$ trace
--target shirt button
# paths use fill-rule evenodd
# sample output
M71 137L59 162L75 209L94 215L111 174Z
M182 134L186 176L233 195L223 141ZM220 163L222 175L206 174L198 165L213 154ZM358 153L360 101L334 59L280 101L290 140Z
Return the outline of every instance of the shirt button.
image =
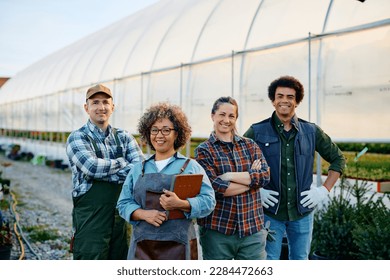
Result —
M289 161L289 158L287 158L287 161Z
M289 146L289 144L286 145Z
M287 174L290 175L290 173Z

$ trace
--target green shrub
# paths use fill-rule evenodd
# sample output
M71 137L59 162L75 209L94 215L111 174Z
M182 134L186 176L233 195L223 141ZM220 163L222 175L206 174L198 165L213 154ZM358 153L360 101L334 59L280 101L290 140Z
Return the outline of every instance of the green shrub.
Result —
M357 152L361 151L364 147L367 147L370 152L370 153L389 154L390 154L390 143L337 143L338 147L343 151Z
M4 210L2 211L9 209L10 205L8 200L4 199L2 200L0 200L0 210Z
M331 198L329 203L326 208L322 208L317 211L314 216L312 247L319 255L324 256L329 259L355 259L354 254L357 250L357 249L353 241L352 231L354 227L354 219L355 211L354 207L350 204L349 199L350 195L343 181L341 187L341 192L339 196L335 196Z
M384 204L383 201L383 196L376 201L360 205L359 211L362 215L362 219L356 223L352 233L355 243L359 249L356 255L358 259L369 259L388 260L390 257L390 212Z
M43 242L49 240L54 240L59 238L60 236L57 230L51 229L44 225L37 225L35 226L24 227L23 230L27 232L28 232L29 237L32 242Z
M341 191L339 195L334 195L330 200L327 206L317 211L314 216L312 247L312 251L329 259L347 260L362 259L390 259L390 209L383 203L383 199L388 195L377 198L373 195L367 197L369 188L367 182L360 183L356 180L354 185L349 184L343 176L340 185ZM350 199L355 198L356 202Z
M390 154L384 154L366 153L363 157L359 159L359 166L353 161L356 156L357 152L342 152L346 158L347 162L347 166L344 172L345 175L350 178L359 178L364 180L379 181L390 181ZM322 160L321 163L322 174L327 174L329 165L326 161ZM316 161L312 172L316 173Z

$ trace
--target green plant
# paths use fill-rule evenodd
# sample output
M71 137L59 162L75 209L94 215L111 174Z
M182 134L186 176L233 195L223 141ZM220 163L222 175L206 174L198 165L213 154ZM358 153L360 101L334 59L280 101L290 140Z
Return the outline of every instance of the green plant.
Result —
M8 200L4 199L2 200L0 200L0 210L5 210L9 209L9 207L10 205Z
M12 236L11 229L9 225L9 222L5 220L2 218L0 222L1 223L0 236L0 247L7 247L5 246L11 247L12 245Z
M357 253L357 259L369 259L388 260L390 257L390 213L383 201L384 197L380 197L378 200L365 203L360 205L359 213L361 213L360 220L356 223L352 233L355 243L359 249Z
M390 210L383 201L386 195L378 198L373 194L369 196L369 187L366 181L360 183L357 179L353 185L342 176L340 186L340 194L332 196L327 206L318 210L314 215L312 250L328 259L345 259L349 260L360 259L390 259Z
M356 251L352 238L353 220L354 211L353 207L349 202L350 193L346 189L345 181L343 178L340 185L341 191L339 196L333 196L326 207L319 209L314 215L312 248L319 254L329 259L353 259L353 253L351 256L351 252Z
M49 240L54 240L59 238L60 236L57 230L48 228L48 226L44 225L34 225L36 226L32 226L24 227L23 230L28 233L29 237L32 242L43 242Z
M388 143L337 143L338 147L343 151L357 152L361 151L364 147L367 147L370 151L372 153L386 154L390 154L390 144Z
M384 154L374 153L373 154L371 150L370 153L366 153L363 158L359 161L359 165L354 164L354 159L356 156L356 152L343 151L344 156L346 157L347 163L347 167L345 170L345 175L350 178L357 178L370 181L390 181L390 154ZM322 159L321 164L321 170L322 174L327 174L329 166L329 163ZM316 161L312 172L316 173Z

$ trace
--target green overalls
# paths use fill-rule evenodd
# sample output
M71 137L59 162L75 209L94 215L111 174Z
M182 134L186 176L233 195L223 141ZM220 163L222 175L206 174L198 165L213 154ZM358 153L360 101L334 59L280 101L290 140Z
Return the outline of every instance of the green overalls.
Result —
M83 195L73 198L73 226L75 230L73 248L73 259L78 260L122 260L126 259L128 249L127 234L127 229L125 220L120 217L116 208L117 201L122 189L122 184L117 184L109 182L94 180L91 189ZM113 130L117 147L116 158L121 157L123 153L115 130ZM93 138L88 137L94 147L97 157L102 158L102 154Z

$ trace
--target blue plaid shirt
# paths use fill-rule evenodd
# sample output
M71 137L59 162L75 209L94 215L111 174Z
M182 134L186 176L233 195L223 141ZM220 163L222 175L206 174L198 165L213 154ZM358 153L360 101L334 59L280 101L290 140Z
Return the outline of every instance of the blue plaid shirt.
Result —
M120 184L124 182L128 174L134 163L142 161L144 157L142 152L133 136L121 129L117 129L117 137L120 145L118 146L111 126L107 127L106 134L89 120L86 125L71 133L67 140L66 147L66 152L68 156L70 165L72 172L73 189L72 196L77 197L86 193L91 187L94 179ZM94 140L99 151L96 151L90 139ZM96 152L100 153L99 158Z

